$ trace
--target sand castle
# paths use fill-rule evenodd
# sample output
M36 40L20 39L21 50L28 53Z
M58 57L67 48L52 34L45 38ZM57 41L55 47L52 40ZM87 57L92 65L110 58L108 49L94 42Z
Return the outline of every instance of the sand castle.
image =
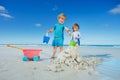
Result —
M95 67L96 67L98 63L102 62L102 60L95 57L88 57L90 58L84 57L79 57L79 55L77 51L78 51L76 47L70 46L68 48L60 53L59 53L58 57L54 60L51 61L51 65L48 66L48 70L51 71L57 72L64 71L63 66L66 66L73 69L80 70L88 70L89 75L90 74L94 74L98 75L99 73L95 71Z

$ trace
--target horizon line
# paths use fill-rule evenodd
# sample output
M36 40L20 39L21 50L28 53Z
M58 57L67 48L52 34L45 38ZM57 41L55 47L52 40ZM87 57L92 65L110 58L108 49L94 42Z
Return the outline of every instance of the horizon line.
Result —
M42 43L44 44L32 43L2 43L4 44L0 44L1 45L5 45L9 44L14 45L53 45L51 44L46 44ZM98 46L96 45L101 46L107 45L110 46L120 46L120 44L82 44L79 46ZM64 46L68 46L70 44L64 44Z

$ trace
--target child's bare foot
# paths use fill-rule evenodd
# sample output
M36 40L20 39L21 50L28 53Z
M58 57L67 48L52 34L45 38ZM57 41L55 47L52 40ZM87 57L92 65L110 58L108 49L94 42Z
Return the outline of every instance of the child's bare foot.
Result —
M51 57L51 59L55 59L55 57Z

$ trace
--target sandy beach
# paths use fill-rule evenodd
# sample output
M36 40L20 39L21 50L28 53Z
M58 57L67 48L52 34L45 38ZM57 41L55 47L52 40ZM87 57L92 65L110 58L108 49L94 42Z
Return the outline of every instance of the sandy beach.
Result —
M108 47L90 46L80 46L79 48L79 52L80 56L85 57L95 57L104 59L104 62L103 62L99 65L96 67L96 71L100 72L100 75L96 76L97 75L89 75L87 71L86 70L78 71L70 68L66 68L65 71L59 72L55 72L49 71L47 70L47 66L49 65L51 60L50 58L52 51L52 47L50 46L31 45L27 45L23 46L24 45L19 45L20 47L25 48L34 48L41 49L43 50L40 55L40 60L37 62L32 61L28 61L26 62L22 61L23 53L21 50L19 50L12 48L6 47L5 45L1 45L0 48L0 56L1 54L0 63L0 80L119 80L120 70L120 47ZM57 52L56 56L60 53L58 52ZM67 47L67 46L63 48L66 49Z

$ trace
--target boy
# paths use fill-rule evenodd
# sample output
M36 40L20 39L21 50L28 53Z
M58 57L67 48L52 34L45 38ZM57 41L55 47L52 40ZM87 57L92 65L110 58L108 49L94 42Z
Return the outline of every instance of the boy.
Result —
M54 38L52 44L53 48L53 52L51 57L53 60L56 53L58 46L60 48L60 52L63 51L63 47L64 37L64 32L62 31L66 30L67 33L70 34L70 30L64 25L64 23L66 19L66 18L65 14L62 13L58 15L58 24L54 24L56 25L51 29L46 32L54 32Z

